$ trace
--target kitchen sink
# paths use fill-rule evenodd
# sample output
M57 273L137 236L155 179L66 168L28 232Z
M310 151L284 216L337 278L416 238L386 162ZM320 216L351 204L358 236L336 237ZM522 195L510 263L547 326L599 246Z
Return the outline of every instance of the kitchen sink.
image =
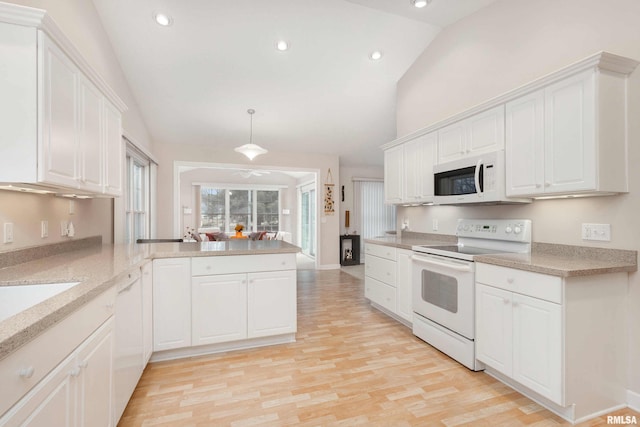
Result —
M80 283L81 282L67 282L65 283L51 283L9 286L0 286L0 322L12 316L62 292Z

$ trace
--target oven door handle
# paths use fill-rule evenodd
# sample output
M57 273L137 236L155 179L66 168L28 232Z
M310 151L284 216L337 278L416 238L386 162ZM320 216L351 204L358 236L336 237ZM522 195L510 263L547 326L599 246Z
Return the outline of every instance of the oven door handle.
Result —
M439 261L430 258L426 258L421 256L415 255L411 255L411 259L418 262L451 269L463 272L470 272L471 268L469 264L462 265Z

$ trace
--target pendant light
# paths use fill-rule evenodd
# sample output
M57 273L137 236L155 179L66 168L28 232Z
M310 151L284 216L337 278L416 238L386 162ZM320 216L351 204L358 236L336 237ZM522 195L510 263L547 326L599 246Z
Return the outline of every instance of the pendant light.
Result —
M246 111L250 116L250 138L249 143L236 148L235 147L235 151L245 155L250 161L257 156L268 152L269 151L257 145L252 143L252 118L255 111L254 109L250 109Z

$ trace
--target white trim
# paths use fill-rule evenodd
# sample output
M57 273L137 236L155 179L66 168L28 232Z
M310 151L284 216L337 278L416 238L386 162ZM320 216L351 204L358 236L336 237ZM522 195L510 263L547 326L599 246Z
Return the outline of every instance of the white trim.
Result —
M210 182L192 182L192 186L198 186L207 188L237 190L250 190L271 191L275 191L289 188L289 186L282 184L254 184L232 183Z
M122 135L124 139L136 149L149 158L150 161L158 165L158 162L154 155L145 147L141 145L138 141L133 138L130 133L123 128L122 131Z
M183 348L153 352L150 362L164 361L224 352L238 350L281 344L292 343L296 341L295 337L295 333L289 333L275 336L255 338L229 342Z
M42 22L46 14L46 10L24 6L6 3L0 3L0 22L32 27L38 27Z
M640 412L640 393L632 391L633 390L627 390L627 404L629 408L635 411Z
M384 179L382 178L376 178L358 177L352 177L351 181L358 181L377 182L384 182Z
M635 60L607 52L601 51L582 60L537 79L518 88L509 91L466 110L392 141L380 146L383 151L437 130L444 127L505 103L539 89L550 84L586 70L594 68L627 75L633 71L640 62Z
M342 265L338 264L321 264L323 265L318 265L317 268L319 270L333 270L340 269Z

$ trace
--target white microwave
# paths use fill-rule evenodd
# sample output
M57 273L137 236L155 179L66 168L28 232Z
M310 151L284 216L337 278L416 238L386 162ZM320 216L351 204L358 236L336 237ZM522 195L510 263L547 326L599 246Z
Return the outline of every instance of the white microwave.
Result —
M501 203L530 203L532 199L512 198L507 198L505 190L505 150L501 150L462 159L434 166L434 204L447 205L474 203L496 204Z

